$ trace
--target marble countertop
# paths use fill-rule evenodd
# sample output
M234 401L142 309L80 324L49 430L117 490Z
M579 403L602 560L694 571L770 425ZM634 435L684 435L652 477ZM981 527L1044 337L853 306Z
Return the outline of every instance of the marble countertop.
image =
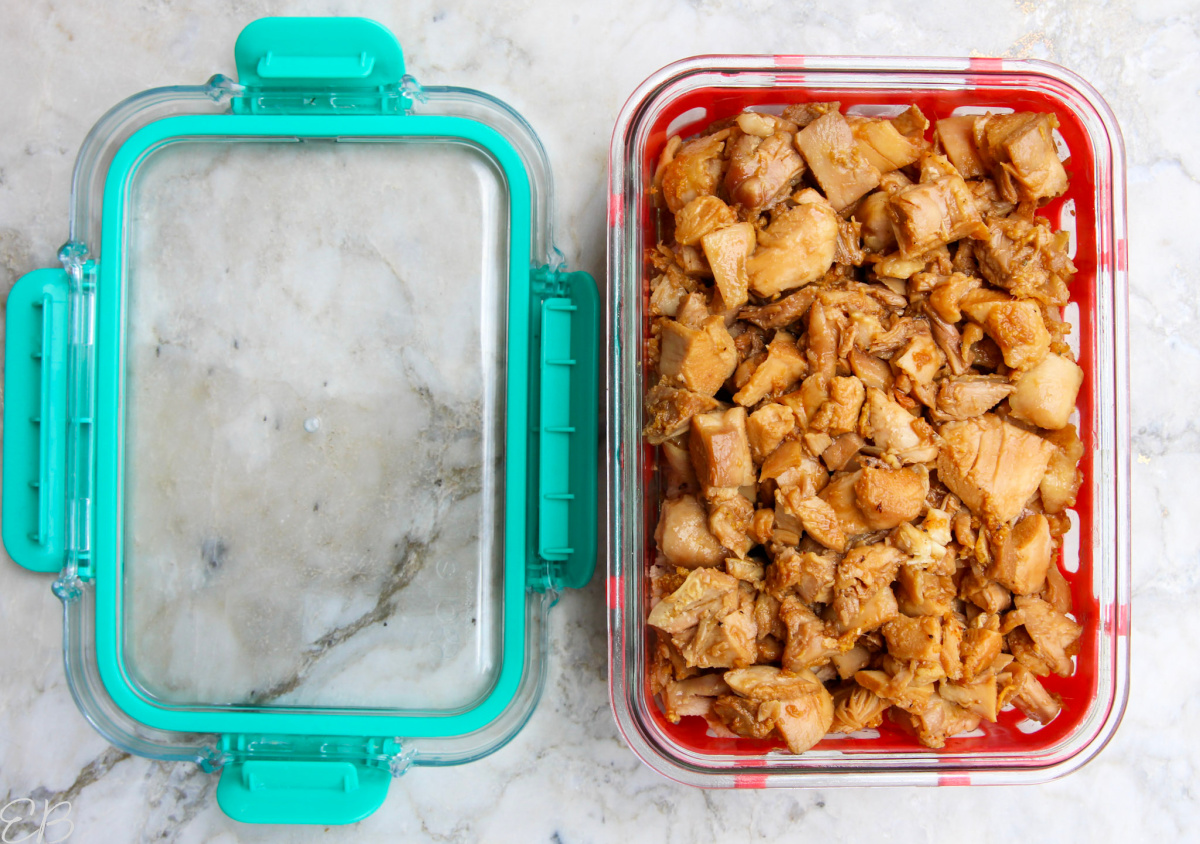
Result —
M584 842L832 839L842 841L1192 840L1200 823L1199 677L1184 667L1200 636L1200 530L1194 533L1200 499L1188 479L1200 475L1200 332L1195 221L1200 208L1200 11L1191 0L996 2L982 10L916 2L768 3L686 0L573 4L539 0L380 3L270 2L263 0L152 0L72 3L6 0L0 29L0 291L34 268L51 266L66 235L73 158L88 129L112 103L150 86L201 82L215 72L233 73L232 44L244 23L266 14L361 14L376 18L399 34L411 72L424 82L480 88L514 105L542 136L555 172L557 240L570 265L603 278L605 265L605 170L612 124L627 95L649 74L675 59L704 52L990 55L1045 58L1064 64L1091 81L1109 101L1124 130L1128 158L1134 548L1131 695L1123 724L1108 749L1082 770L1055 783L1023 788L851 789L744 792L700 791L668 782L638 762L618 734L608 701L603 578L562 598L552 614L550 671L543 700L527 727L504 749L470 766L413 770L394 783L384 807L359 825L324 829L245 826L227 819L215 803L216 779L192 765L151 762L112 748L83 720L66 689L61 656L61 608L43 577L0 563L0 792L2 841L20 840L2 824L29 809L20 799L70 803L69 823L46 829L45 841L107 842L508 841Z

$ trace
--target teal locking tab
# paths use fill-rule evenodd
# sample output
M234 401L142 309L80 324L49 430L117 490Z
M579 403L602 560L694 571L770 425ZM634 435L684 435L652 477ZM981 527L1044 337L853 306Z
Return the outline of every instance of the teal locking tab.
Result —
M12 289L7 302L3 459L3 542L10 556L21 566L37 572L55 572L63 567L66 544L65 482L67 335L68 330L67 273L61 269L40 269L23 276Z
M545 565L533 573L532 584L535 588L580 588L589 581L595 568L597 539L597 502L599 315L598 293L593 278L586 272L565 273L535 270L535 285L550 295L541 302L540 327L538 446L537 556Z
M229 764L223 768L216 792L218 804L229 817L245 823L347 824L359 821L373 813L386 799L392 776L388 769L349 761L311 761L250 760Z

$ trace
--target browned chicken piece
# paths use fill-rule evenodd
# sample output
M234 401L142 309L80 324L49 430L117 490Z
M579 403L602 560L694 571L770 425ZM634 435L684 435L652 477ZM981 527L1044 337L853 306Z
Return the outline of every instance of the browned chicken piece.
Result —
M846 118L852 133L867 161L882 174L907 166L917 161L925 145L923 139L919 135L910 137L901 133L892 121L884 119L856 117Z
M794 596L789 595L783 598L780 605L780 619L786 627L787 632L781 666L785 671L797 672L807 668L813 668L827 663L832 656L841 652L839 640L830 634L826 624L813 611Z
M840 679L847 680L853 677L855 673L866 668L870 664L872 653L863 645L857 644L848 650L831 656L831 660L837 671Z
M841 688L832 695L834 703L834 717L830 732L839 733L850 733L879 727L882 723L884 713L890 704L871 691L862 687L855 682Z
M685 245L679 247L678 254L679 264L687 277L694 278L712 278L712 270L701 249L696 246Z
M838 436L854 432L858 426L859 416L865 399L866 391L861 381L855 376L833 377L829 383L828 399L822 404L809 423L811 429L824 432L832 436Z
M834 438L830 446L822 451L821 458L831 472L837 472L845 469L847 465L860 451L866 442L862 437L856 433L851 432Z
M991 414L963 421L946 423L940 430L943 446L936 459L939 479L974 512L1001 524L1013 521L1041 482L1053 449L1045 440Z
M714 317L710 310L708 297L698 292L693 292L685 296L681 302L676 315L676 320L685 327L694 330L702 330L707 320Z
M888 653L897 659L907 661L940 662L942 631L941 618L931 616L913 617L900 615L883 624L881 630L888 645Z
M1066 253L1069 237L1066 232L1052 233L1045 220L1030 221L1017 216L992 220L988 225L987 237L975 246L981 275L996 286L1009 290L1014 296L1034 299L1049 306L1060 307L1067 304L1069 296L1068 284L1077 270Z
M1004 376L963 375L942 380L938 388L936 408L941 417L949 421L962 421L980 416L992 409L1001 401L1012 394L1015 388Z
M650 625L674 637L697 626L702 616L713 615L720 618L736 610L738 603L738 581L730 575L712 568L699 568L690 572L681 586L653 607L647 620Z
M901 405L884 394L882 390L872 388L867 390L867 400L869 413L867 426L869 437L877 447L893 455L903 463L923 463L938 459L938 446L932 429L921 419L913 416Z
M943 748L947 739L964 732L970 732L978 727L981 717L962 708L937 694L932 694L927 703L923 706L906 710L892 708L891 713L892 717L898 725L910 732L924 745L931 748Z
M948 249L943 245L929 251L913 256L907 256L901 251L892 252L875 260L874 268L881 281L887 282L888 279L905 280L922 271L939 271L942 263L949 263Z
M720 542L711 532L708 526L708 517L704 507L694 496L685 495L663 502L659 521L655 534L656 541L664 556L674 565L692 569L699 567L719 566L728 554Z
M1047 570L1051 564L1052 542L1048 521L1044 515L1032 514L1021 519L1011 528L1006 525L1001 527L994 539L994 559L988 575L1014 593L1020 595L1039 593L1044 585Z
M818 291L815 286L808 286L773 303L761 306L743 308L738 317L765 329L783 328L803 318L817 297Z
M817 302L809 309L806 357L813 373L820 376L826 382L836 374L842 333L842 327L845 317L834 308L826 307L823 303Z
M747 260L755 248L756 240L755 228L747 222L727 226L704 234L701 238L704 253L712 272L716 286L725 309L737 309L744 305L748 299L749 279L746 268Z
M790 390L804 374L808 365L805 359L797 349L793 337L786 332L781 330L776 332L775 336L767 347L767 357L754 371L747 382L733 397L734 401L744 406L753 406L769 395L778 396Z
M727 728L735 734L747 738L764 739L771 735L776 727L774 721L766 717L760 717L760 703L734 694L719 696L713 704L713 715Z
M667 497L675 498L685 493L695 493L699 488L687 449L674 441L666 440L661 445L662 460L660 464L667 486Z
M1053 447L1046 472L1041 480L1039 488L1043 509L1048 513L1057 514L1074 505L1079 488L1082 482L1082 474L1078 469L1078 464L1084 453L1083 445L1079 439L1074 425L1069 424L1058 430L1049 432L1045 438Z
M664 711L669 721L677 724L682 717L691 716L706 716L711 712L713 705L718 697L729 693L729 689L719 673L701 675L677 682L673 681L666 683L662 696Z
M704 413L712 410L718 406L718 402L709 396L699 394L686 389L678 388L661 383L649 391L646 398L646 412L648 421L643 433L649 443L658 445L687 431L692 417L698 413Z
M1009 405L1013 416L1045 429L1059 429L1065 426L1075 408L1076 401L1084 376L1083 370L1069 358L1051 352L1038 364L1022 373L1017 379L1014 392L1009 398Z
M735 407L727 411L716 411L692 417L689 448L698 481L705 488L715 487L736 488L755 484L755 471L747 436L745 408Z
M786 440L763 462L760 474L760 482L774 480L778 487L795 489L803 497L816 494L826 485L828 477L820 463L815 459L807 455L801 443L795 440Z
M967 181L968 187L975 199L976 205L984 219L985 224L990 224L994 220L1008 216L1016 207L1015 203L1009 201L1001 196L999 189L994 181L988 178ZM971 259L975 259L975 254L972 250ZM975 269L978 269L977 263Z
M832 437L825 433L820 431L813 431L803 435L801 439L806 449L811 456L818 457L832 444Z
M919 333L910 338L897 357L893 357L892 362L894 366L909 376L912 381L922 385L931 383L941 368L946 359L935 342L931 333Z
M1052 133L1059 123L1053 115L1022 112L1012 114L994 115L990 114L977 120L974 129L976 144L984 163L994 175L1003 195L1014 202L1048 200L1064 193L1068 185L1067 175L1057 153Z
M961 649L963 668L963 680L968 683L973 682L980 674L988 669L1000 654L1004 644L1004 638L998 631L998 616L986 614L977 617L970 627L964 632Z
M939 119L936 124L936 140L940 148L964 179L975 179L985 175L987 171L977 149L974 132L975 124L978 118L973 114Z
M699 196L688 203L675 215L675 241L681 245L695 245L700 243L703 236L711 232L733 225L738 222L736 213L723 200L711 195Z
M715 491L709 502L709 528L714 537L738 558L744 558L754 544L752 539L748 536L754 514L754 505L735 490L725 490Z
M948 515L943 511L930 507L919 529L912 523L901 523L892 534L891 541L895 546L909 556L909 563L936 574L953 574L956 566L947 564L947 546L951 543L950 521Z
M860 201L853 212L852 218L860 224L863 244L867 251L880 254L884 253L896 247L896 238L888 208L889 195L881 190L869 194Z
M884 390L890 389L894 379L890 367L887 362L861 351L856 348L849 353L848 360L853 374L863 382L864 386Z
M744 134L734 142L725 179L725 186L733 202L752 212L769 208L788 196L794 186L800 181L805 169L804 162L793 146L794 133L784 130L776 130L766 138L752 134ZM762 121L764 116L755 115L755 120ZM739 119L749 116L743 113Z
M956 682L964 680L962 649L966 626L963 616L956 612L947 612L941 614L942 628L941 666L945 679Z
M980 287L982 283L979 279L968 276L960 272L956 272L948 276L937 276L936 281L929 295L929 304L936 314L945 321L952 324L959 322L962 318L960 303L964 295Z
M838 112L829 112L802 129L795 137L795 144L807 163L814 177L835 210L839 212L879 185L881 172L872 165L861 149L846 119Z
M838 112L840 108L840 102L815 102L809 103L794 104L786 107L783 111L781 117L785 120L795 124L798 128L804 128L820 117L832 112Z
M839 553L845 549L847 538L842 528L837 514L827 502L816 496L804 496L800 490L794 487L780 488L777 494L777 501L785 507L789 513L797 518L807 535L823 546Z
M736 349L721 317L714 316L705 319L700 329L689 328L680 321L665 320L662 327L659 372L671 384L684 387L705 396L712 396L733 373L737 365Z
M1071 658L1078 650L1078 643L1082 633L1082 627L1055 609L1039 597L1018 595L1014 600L1016 608L1004 617L1001 631L1010 630L1020 624L1033 643L1036 655L1047 664L1052 671L1060 676L1070 676L1073 668ZM1022 655L1015 654L1020 661Z
M785 548L776 556L775 560L767 570L766 587L769 593L781 599L793 590L806 603L827 603L832 599L834 578L838 558L831 554L820 554L812 552L800 552L793 548Z
M894 676L882 670L870 669L857 672L854 676L855 682L894 705L907 708L920 708L927 703L935 691L935 684L914 682L913 673L907 669Z
M728 558L725 562L726 572L740 580L760 588L765 581L765 568L763 564L751 559Z
M750 536L758 544L766 545L772 538L774 530L774 513L772 509L757 509L751 527Z
M834 263L844 265L861 266L865 259L862 244L861 224L838 217L838 235L835 246Z
M723 130L714 134L703 136L682 145L663 169L661 180L661 193L668 209L673 213L677 213L697 197L715 194L720 184L725 166L722 156L726 140L730 134L730 130Z
M896 575L899 566L904 560L904 555L890 546L875 544L852 549L839 563L835 575L833 606L839 636L854 631L856 635L875 629L898 614L898 608L890 586Z
M1047 691L1033 673L1025 666L1018 662L1013 662L1001 675L1002 688L1001 697L1002 705L1011 701L1026 717L1044 724L1050 723L1061 710L1061 702Z
M689 288L694 282L676 272L659 276L651 282L650 311L650 317L662 316L675 317L686 296L693 291Z
M970 568L963 574L959 588L960 597L988 613L994 614L1001 612L1011 606L1012 600L1011 594L1006 588L991 580L981 573Z
M1048 568L1046 582L1040 597L1048 603L1057 611L1064 614L1072 612L1073 603L1070 586L1057 565L1052 562Z
M911 258L924 254L937 247L964 237L983 238L988 234L971 192L961 176L951 173L932 180L901 189L890 197L888 208L902 256Z
M998 701L999 696L998 677L993 671L972 682L966 683L943 681L939 683L939 695L945 700L976 716L991 722L996 722L1000 709Z
M826 199L813 190L803 190L795 196L796 206L773 212L770 224L758 232L756 250L747 263L750 288L757 296L768 298L819 279L829 270L833 263L838 233L837 215Z
M939 616L952 611L957 594L952 577L945 575L937 575L912 565L902 565L898 571L895 592L899 611L907 616Z
M861 470L834 475L829 482L819 493L820 497L828 503L836 514L842 529L847 537L853 537L867 533L870 529L865 516L858 506L855 490L856 485L861 476Z
M912 138L923 138L930 124L928 119L917 105L913 104L902 113L892 118L891 121L902 135Z
M917 518L921 513L929 487L928 472L910 468L895 470L868 467L863 469L854 487L856 502L870 530L886 530Z
M746 426L752 458L756 463L761 464L795 428L795 416L791 409L784 405L772 402L763 406L748 416Z
M700 668L740 668L754 664L757 657L757 630L751 614L738 610L719 617L712 614L702 615L692 637L679 647L688 664Z
M786 672L770 666L757 665L749 668L725 672L725 681L738 695L760 703L759 719L768 719L773 722L775 731L784 739L792 753L800 753L812 747L828 732L833 720L833 700L824 686L810 671Z

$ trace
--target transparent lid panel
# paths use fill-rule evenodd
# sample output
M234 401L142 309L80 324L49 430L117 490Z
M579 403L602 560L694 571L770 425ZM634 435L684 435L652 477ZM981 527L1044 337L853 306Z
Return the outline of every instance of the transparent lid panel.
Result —
M502 465L508 204L504 178L486 151L454 142L212 141L176 141L152 153L135 174L128 217L123 655L129 673L145 694L164 703L197 707L240 705L347 707L429 712L462 711L486 696L500 671L503 561Z

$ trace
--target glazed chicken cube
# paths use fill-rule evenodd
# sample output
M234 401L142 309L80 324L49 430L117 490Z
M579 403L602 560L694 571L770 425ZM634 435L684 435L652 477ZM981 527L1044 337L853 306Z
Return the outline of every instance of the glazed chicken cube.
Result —
M923 470L908 468L896 470L868 467L862 470L854 489L857 504L868 527L872 530L890 529L918 517L924 506L929 487L928 473Z
M993 220L988 225L987 237L975 244L980 274L994 285L1009 290L1014 296L1031 298L1048 305L1059 307L1067 303L1069 296L1068 284L1077 270L1066 253L1069 236L1066 232L1052 233L1044 220L1030 221L1017 216Z
M673 440L666 440L660 445L662 456L660 467L667 482L667 496L674 499L685 493L695 493L699 488L687 449Z
M1051 340L1038 303L1028 300L1014 300L994 291L977 290L964 296L960 303L964 312L994 340L1003 356L1004 363L1012 369L1028 369L1041 362L1049 352Z
M889 196L883 191L877 191L869 194L860 201L853 212L852 218L861 224L860 231L864 247L870 252L881 254L894 248L897 242L888 209Z
M806 496L818 493L827 481L827 477L820 463L806 453L801 443L796 440L786 440L763 462L759 478L760 482L774 480L779 488L795 488L801 495Z
M1084 376L1082 369L1067 357L1053 353L1047 355L1040 363L1022 373L1016 381L1015 390L1009 398L1009 405L1013 416L1042 428L1059 429L1065 426L1073 410Z
M1001 693L1001 705L1011 701L1026 717L1044 724L1050 723L1061 710L1061 702L1047 691L1033 673L1018 661L1010 664L1001 676L1003 687Z
M768 137L763 138L752 134L744 134L734 142L725 179L725 185L732 202L754 212L770 207L787 196L804 173L804 161L793 147L793 134L788 131L776 131ZM760 121L764 116L754 115Z
M881 726L884 714L890 703L867 689L855 683L837 691L832 695L834 703L834 717L830 732L843 733L851 733Z
M848 552L836 569L832 607L840 636L855 630L860 634L875 629L898 614L895 598L890 587L905 556L896 549L880 543L856 548Z
M728 694L729 690L720 674L713 673L666 683L662 696L665 716L673 723L678 723L681 718L687 716L707 716L711 711L714 703L719 696Z
M910 339L898 356L894 357L892 361L896 368L907 374L913 382L923 385L931 383L946 359L930 333L918 333Z
M781 666L786 671L795 672L827 663L831 657L841 651L838 639L830 634L825 623L808 607L793 596L787 596L780 603L780 618L787 630L785 647L781 660Z
M648 421L643 433L651 444L660 444L687 431L692 417L698 413L705 413L716 408L719 404L709 396L699 394L686 389L660 384L649 391L646 398L646 412Z
M835 211L841 211L879 185L881 172L872 165L860 147L846 119L838 112L830 112L817 119L796 134L795 143Z
M805 190L796 195L796 206L773 213L771 224L757 233L757 248L747 263L750 289L758 296L768 298L788 290L805 285L822 277L832 265L838 236L838 217L827 200L815 191Z
M1073 667L1070 657L1077 652L1082 627L1039 597L1018 595L1014 600L1016 608L1004 617L1001 630L1012 629L1017 623L1024 627L1025 632L1032 641L1036 654L1052 671L1060 676L1070 676Z
M893 719L903 728L913 733L922 744L931 748L940 748L944 746L947 739L963 732L970 732L978 727L981 717L962 708L937 694L933 694L924 705L906 710L892 710Z
M970 683L991 666L996 658L1001 654L1005 638L998 632L998 616L986 614L977 617L963 635L961 647L963 670L963 681Z
M831 599L837 560L835 555L826 553L800 552L793 548L785 548L778 553L766 572L765 589L779 601L794 591L805 603L828 603Z
M724 202L715 196L704 195L699 196L688 203L676 213L675 240L680 245L698 245L702 238L709 233L737 223L737 214Z
M939 385L936 403L937 412L947 420L961 421L977 417L987 412L1005 398L1012 394L1015 388L1004 376L963 375L942 380Z
M1002 115L988 115L977 120L974 129L976 145L986 166L990 168L1003 195L1012 201L1046 201L1064 193L1068 185L1067 175L1058 155L1052 134L1058 123L1053 115L1022 112Z
M681 645L680 649L688 665L700 668L739 668L754 664L757 654L757 629L750 613L739 610L718 617L714 614L701 615L694 634L689 640Z
M903 463L921 463L930 461L938 457L938 447L934 439L932 430L921 420L913 416L902 406L878 389L872 388L867 390L867 401L869 410L868 425L870 437L878 448L893 454Z
M907 166L917 161L924 145L921 136L911 137L902 134L891 120L856 117L846 119L852 133L867 161L882 174Z
M713 568L694 569L677 590L664 598L652 608L648 620L650 625L670 635L675 636L697 626L703 616L723 617L736 610L738 605L738 580Z
M800 753L816 744L829 730L833 720L833 706L832 697L821 682L808 670L792 673L769 666L757 665L748 668L731 670L724 674L725 682L740 696L759 705L756 721L768 721L793 753Z
M952 578L947 575L938 575L913 565L901 565L897 574L895 594L900 612L907 616L940 616L952 610L957 594Z
M888 207L902 257L913 257L922 255L939 246L964 237L981 238L988 234L973 197L962 177L954 173L898 190L891 196Z
M760 717L760 702L747 699L737 695L729 694L718 697L713 705L712 713L720 724L735 734L747 738L764 739L771 735L775 728L775 721L768 717Z
M856 430L861 410L865 400L866 391L861 381L855 376L840 376L830 379L828 398L820 407L809 423L810 428L816 431L823 431L832 437L850 433Z
M714 281L725 309L732 310L740 308L748 299L749 279L745 263L755 247L756 239L754 227L749 223L739 223L704 234L702 238L703 251L713 274Z
M1062 513L1066 508L1074 505L1078 491L1082 481L1082 475L1078 469L1078 464L1085 451L1074 426L1069 424L1058 430L1049 432L1045 438L1053 447L1046 472L1041 481L1039 488L1043 506L1045 512L1055 514Z
M943 152L965 180L976 179L986 174L986 169L976 146L974 128L978 118L972 114L939 119L936 124L936 140Z
M661 353L659 371L669 382L705 396L712 396L733 373L737 365L737 354L733 341L721 317L713 316L704 320L698 329L690 328L681 321L664 320L661 336Z
M688 568L719 566L728 554L726 550L709 529L708 516L703 505L693 495L684 495L663 502L655 537L658 546L668 561L677 566Z
M946 423L939 429L944 445L937 457L938 478L973 511L988 517L999 524L1011 522L1018 514L1040 483L1053 447L1043 439L991 414L987 414L966 421Z
M788 391L805 373L808 365L805 359L799 352L791 335L784 331L777 331L771 342L767 347L767 357L754 371L747 382L734 396L734 401L743 406L753 406L769 395L780 395Z
M777 501L785 507L789 514L797 519L807 535L825 547L837 552L844 551L847 539L836 513L827 502L816 496L804 496L798 488L791 487L777 492Z
M763 406L748 416L746 426L752 458L756 463L761 464L795 428L795 416L792 410L783 404L771 403Z
M999 713L999 693L997 677L993 672L975 682L965 683L942 681L939 685L938 693L945 700L974 715L994 723Z
M827 114L840 111L840 102L820 102L793 104L786 107L783 111L781 118L794 124L799 128L806 127L819 118Z
M725 164L722 158L725 142L731 132L726 130L698 138L682 145L668 164L663 168L661 182L661 193L668 209L673 213L677 213L693 200L701 196L714 195L720 185Z
M727 411L718 411L697 415L692 418L689 448L698 481L705 488L716 487L735 488L755 484L755 470L747 437L745 408L735 407Z
M837 516L843 532L848 538L866 533L870 530L865 515L858 506L855 489L858 481L861 477L861 470L837 475L819 492L820 497L829 504Z
M881 631L888 645L888 653L899 660L910 661L940 662L942 631L941 619L932 616L910 617L901 615L882 624Z
M735 490L714 491L709 504L709 528L714 537L738 558L744 558L754 544L748 535L754 515L754 505Z
M1019 521L1012 527L1003 526L998 533L992 566L988 572L989 576L1016 594L1023 595L1040 592L1044 584L1053 549L1049 525L1046 517L1040 514L1030 514Z

